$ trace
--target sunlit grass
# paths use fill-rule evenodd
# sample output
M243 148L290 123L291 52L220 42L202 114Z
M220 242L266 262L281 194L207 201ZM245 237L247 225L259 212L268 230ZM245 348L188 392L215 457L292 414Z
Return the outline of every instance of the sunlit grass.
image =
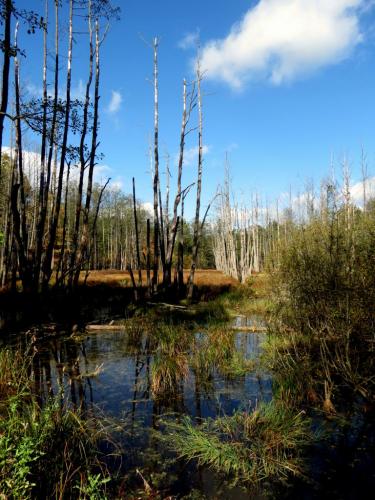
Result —
M291 475L297 476L303 474L304 468L301 453L305 446L311 443L313 438L310 428L310 421L303 412L298 413L294 412L284 405L272 402L268 404L262 404L256 409L250 412L237 412L232 416L226 416L215 420L209 419L203 421L199 427L194 425L189 418L185 418L181 424L169 424L169 433L167 439L170 447L178 453L180 457L186 460L194 460L201 466L207 466L227 476L235 483L255 483L268 479L283 481L287 480Z

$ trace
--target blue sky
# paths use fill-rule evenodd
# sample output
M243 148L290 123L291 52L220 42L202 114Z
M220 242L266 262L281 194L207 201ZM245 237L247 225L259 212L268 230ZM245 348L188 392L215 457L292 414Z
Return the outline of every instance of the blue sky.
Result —
M371 0L212 0L181 2L174 0L120 0L121 20L113 23L102 50L101 123L101 150L105 156L100 172L103 176L109 176L126 191L130 191L132 175L136 177L138 195L145 201L151 201L151 178L149 173L148 144L153 125L153 90L149 80L152 76L152 52L142 39L151 40L154 35L160 36L160 152L171 156L171 168L174 173L180 132L182 78L192 79L192 62L195 52L194 41L199 31L203 67L207 72L204 83L204 204L208 201L223 178L225 151L229 152L233 185L237 195L247 198L254 189L270 200L293 187L298 191L309 178L319 182L329 171L332 155L338 167L344 155L349 159L354 180L359 180L361 147L367 151L370 174L375 171L375 9ZM41 36L23 38L27 56L22 63L22 74L26 91L37 92L41 85ZM74 55L73 78L76 90L86 78L85 38L77 36ZM191 183L196 176L196 137L192 134L187 145L188 159L184 173L184 185ZM17 4L42 10L42 0L22 1Z

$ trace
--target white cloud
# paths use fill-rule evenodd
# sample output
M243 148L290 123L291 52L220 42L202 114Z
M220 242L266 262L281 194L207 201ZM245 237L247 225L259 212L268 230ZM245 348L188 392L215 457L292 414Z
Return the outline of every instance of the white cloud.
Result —
M356 205L363 206L363 180L354 184L350 187L350 191L351 197L353 201ZM375 198L375 177L371 177L366 180L366 199Z
M111 99L109 104L107 108L108 113L113 114L117 113L120 109L123 99L121 93L118 91L111 90Z
M146 211L147 214L152 215L153 215L154 211L153 203L149 202L143 202L145 203L141 203L141 205L142 209Z
M178 43L178 47L184 50L187 50L193 48L197 48L197 47L199 43L199 39L200 35L198 30L194 31L196 32L191 32L186 34Z
M254 79L264 79L276 85L292 80L300 76L331 64L336 64L348 57L352 51L363 39L360 27L360 15L364 13L363 8L372 0L260 0L255 7L249 9L241 21L234 25L226 38L208 42L202 50L202 67L210 78L222 80L234 88L240 89L247 81Z
M194 164L198 159L198 150L199 152L198 146L196 146L185 150L184 155L184 164L187 166ZM210 150L211 150L211 146L207 145L203 145L203 155L209 154ZM178 158L177 156L177 160L178 162Z

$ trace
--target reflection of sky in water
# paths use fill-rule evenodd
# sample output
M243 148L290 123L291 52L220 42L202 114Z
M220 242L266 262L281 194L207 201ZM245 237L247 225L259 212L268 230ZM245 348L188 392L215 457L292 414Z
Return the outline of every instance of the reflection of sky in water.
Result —
M76 340L68 338L57 338L38 343L34 366L34 372L39 383L37 387L46 395L51 387L54 394L58 393L59 381L63 381L64 393L66 400L120 420L126 435L120 438L126 449L125 460L128 466L140 466L150 451L150 447L157 450L158 446L152 436L151 429L157 427L161 417L177 419L182 415L189 415L194 418L214 417L225 414L231 414L237 409L249 409L254 407L258 401L270 401L272 394L270 374L262 372L252 371L241 377L231 378L225 377L214 369L211 377L203 383L199 383L199 377L190 369L185 380L179 384L173 393L160 400L154 399L150 387L153 357L149 345L152 337L133 341L126 332L91 332L86 336ZM248 359L256 359L261 351L261 343L267 338L265 333L244 333L236 332L234 338L234 347ZM216 498L217 477L206 470L199 472L199 489L212 498ZM191 487L189 481L197 482L196 472L190 467L190 471L184 482L185 491ZM95 377L81 376L94 372L102 364L102 371ZM238 492L233 493L227 498L242 498Z
M41 377L45 380L49 378L48 370L50 365L52 386L56 393L59 374L64 378L65 393L78 403L83 401L87 405L94 404L113 417L121 417L130 415L134 418L144 420L150 425L153 415L169 411L203 417L214 417L219 414L231 414L235 409L254 407L258 401L269 401L272 393L270 376L265 372L252 371L241 377L233 378L224 377L215 370L208 383L201 384L191 369L187 378L166 401L159 403L154 401L149 386L152 358L145 345L145 339L137 346L129 345L127 332L94 332L78 342L70 339L50 341L41 349ZM235 337L235 347L248 359L258 358L266 333L239 333ZM79 375L92 373L101 364L103 371L95 377L87 378ZM68 374L73 372L75 379L70 383Z

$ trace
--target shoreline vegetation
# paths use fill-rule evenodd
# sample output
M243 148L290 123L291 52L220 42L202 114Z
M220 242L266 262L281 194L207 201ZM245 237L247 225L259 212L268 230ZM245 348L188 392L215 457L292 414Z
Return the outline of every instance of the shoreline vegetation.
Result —
M148 330L154 339L152 374L152 391L155 397L173 397L174 386L186 376L189 366L203 381L213 370L221 370L225 376L240 377L258 366L271 371L274 381L272 402L256 405L216 419L204 419L197 424L187 417L180 422L164 422L165 429L158 437L163 445L177 455L180 461L194 462L198 467L210 467L234 485L251 489L264 485L290 484L298 478L303 482L309 474L309 452L317 446L329 446L331 435L315 428L324 428L324 420L333 427L336 441L340 442L340 435L345 436L359 410L371 415L371 386L357 385L359 373L352 387L351 401L347 399L349 381L347 369L331 375L330 381L337 380L337 386L327 386L327 366L316 355L328 356L325 352L291 329L291 310L284 324L280 320L280 308L290 306L291 295L279 291L286 282L282 274L272 272L255 276L208 301L203 301L170 309L157 304L153 307L138 305L128 320L116 320L134 339ZM70 462L57 469L55 478L49 477L48 488L61 488L65 491L77 490L77 498L113 498L118 484L116 474L100 467L100 441L114 439L110 435L92 434L91 426L101 427L103 423L73 409L61 406L61 397L39 404L32 380L32 352L29 358L4 348L1 353L1 382L2 433L0 440L2 451L1 479L4 491L21 492L17 498L35 498L35 485L39 483L50 440L59 441L72 463L83 451L86 462L80 465L82 471L70 477L69 472L73 466ZM268 333L261 360L249 362L239 358L233 348L233 332L230 326L231 319L239 314L263 318L268 324ZM150 478L142 476L144 491L157 493ZM192 332L200 330L205 337L192 343ZM288 270L288 283L296 284L297 277ZM313 253L314 247L309 240L304 251ZM341 406L341 390L346 396L346 406ZM42 437L36 439L36 428ZM313 283L310 275L309 294ZM315 335L314 342L322 342ZM341 367L336 360L333 366ZM305 362L301 363L302 352ZM313 360L306 355L310 352Z

